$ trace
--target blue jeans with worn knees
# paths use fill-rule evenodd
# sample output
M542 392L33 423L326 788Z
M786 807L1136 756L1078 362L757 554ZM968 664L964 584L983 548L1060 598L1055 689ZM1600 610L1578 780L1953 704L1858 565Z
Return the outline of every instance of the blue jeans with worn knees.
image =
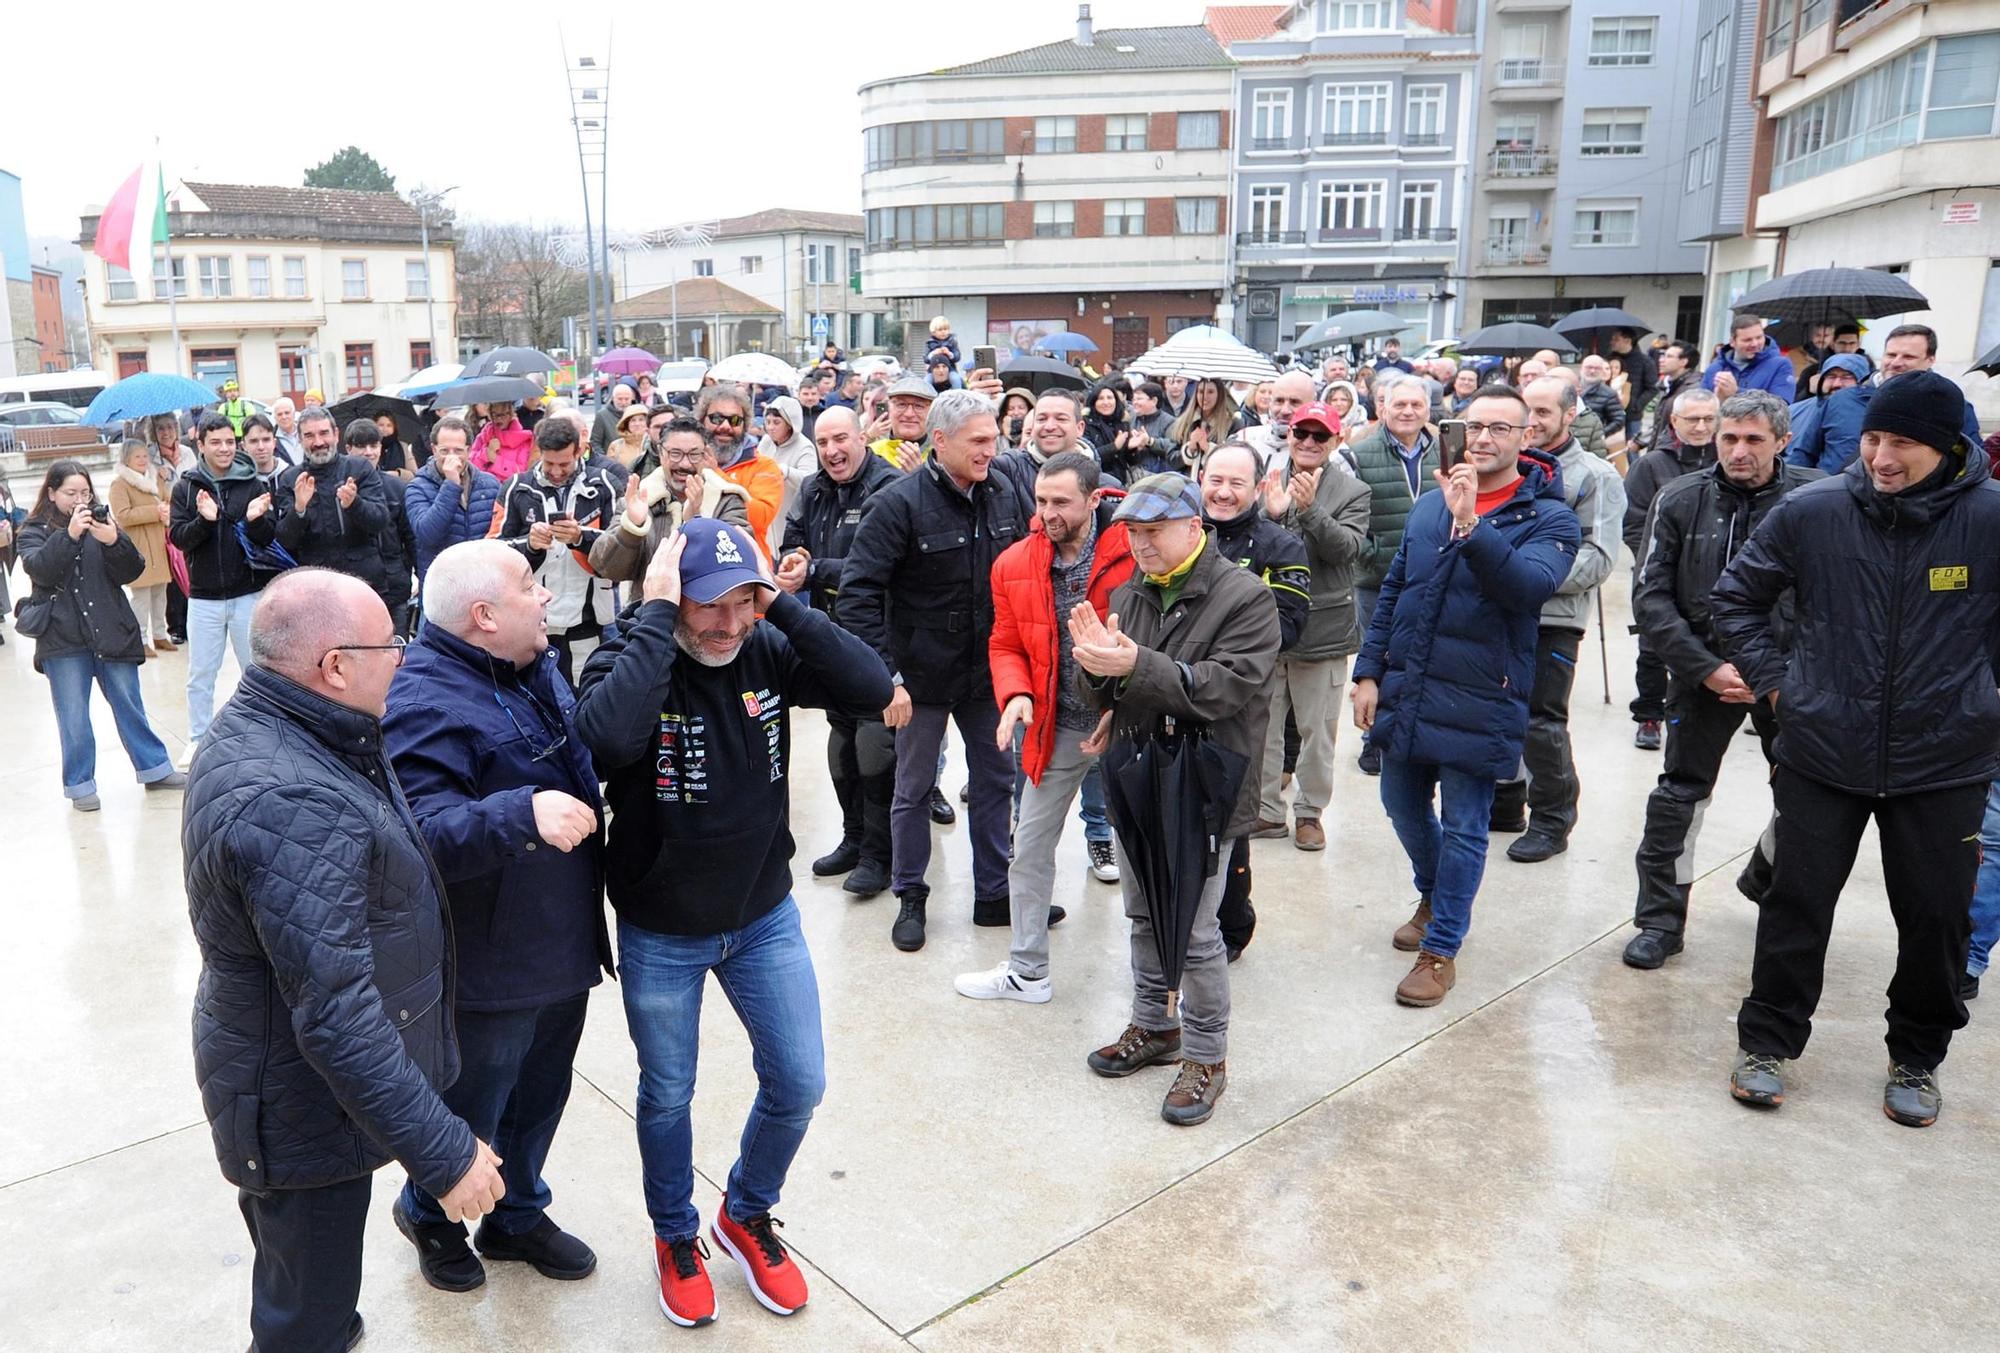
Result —
M1996 939L2000 939L2000 780L1989 787L1984 816L1979 834L1982 856L1971 906L1972 932L1966 972L1977 977L1987 970Z
M574 1058L584 1025L589 993L585 992L551 1004L505 1011L458 1010L456 1016L462 1069L459 1077L441 1096L446 1106L500 1157L506 1195L492 1213L492 1223L508 1235L523 1235L539 1225L552 1198L541 1173L570 1093ZM401 1196L404 1212L421 1225L441 1225L447 1221L436 1200L412 1181L407 1182Z
M1422 945L1424 951L1446 958L1456 957L1469 928L1471 909L1482 878L1486 857L1495 781L1444 767L1406 762L1384 756L1380 780L1382 802L1412 866L1415 888L1432 902L1432 918ZM1433 805L1434 793L1441 800L1442 822Z
M795 902L791 897L740 930L702 936L665 935L620 922L618 929L621 985L629 1029L640 1063L637 1122L646 1204L656 1236L669 1242L692 1238L701 1228L693 1198L692 1134L689 1108L694 1090L701 1008L706 978L712 972L749 1036L759 1088L741 1136L738 1158L727 1177L728 1211L737 1221L772 1210L826 1085L818 988Z
M91 715L90 697L93 681L103 693L112 710L118 734L141 784L166 779L175 772L168 752L150 725L143 707L137 663L103 661L87 653L42 659L42 668L50 684L62 754L62 779L65 796L73 800L96 795L95 766L96 747Z
M187 620L189 647L187 690L190 742L197 742L205 734L212 719L215 683L223 663L226 648L233 648L240 671L246 671L251 664L250 634L252 613L259 596L255 593L226 600L189 599Z

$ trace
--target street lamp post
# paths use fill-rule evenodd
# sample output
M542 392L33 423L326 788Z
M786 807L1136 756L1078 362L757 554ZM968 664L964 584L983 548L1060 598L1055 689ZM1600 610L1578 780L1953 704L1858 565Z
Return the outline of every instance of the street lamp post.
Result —
M432 207L439 205L447 194L457 190L457 184L445 189L435 191L419 190L411 194L417 201L420 217L420 231L426 290L426 311L430 361L434 363L439 360L436 341L434 308L435 277L432 269L428 233L428 216Z

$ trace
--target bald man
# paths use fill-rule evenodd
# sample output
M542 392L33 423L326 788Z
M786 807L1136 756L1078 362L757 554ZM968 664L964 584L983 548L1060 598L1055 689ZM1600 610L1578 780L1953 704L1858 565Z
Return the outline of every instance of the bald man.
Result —
M1246 429L1241 439L1256 449L1267 470L1283 474L1289 463L1289 424L1294 413L1318 399L1318 392L1309 373L1301 371L1286 371L1273 383L1271 406L1268 417L1262 425Z
M267 586L251 618L252 665L201 744L190 773L183 828L185 889L202 964L193 1013L196 1073L222 1173L235 1186L254 1248L250 1324L255 1348L351 1349L363 1333L356 1310L372 1171L396 1159L452 1220L486 1214L506 1193L498 1156L440 1098L460 1072L448 1006L442 902L422 833L396 785L378 723L403 650L386 608L366 581L325 569L301 567Z

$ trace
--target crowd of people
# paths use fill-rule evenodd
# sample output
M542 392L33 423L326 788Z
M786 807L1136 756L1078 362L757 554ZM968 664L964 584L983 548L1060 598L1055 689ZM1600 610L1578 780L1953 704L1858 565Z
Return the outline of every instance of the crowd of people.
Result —
M931 338L951 375L860 376L831 352L784 393L712 383L686 408L637 382L615 386L599 411L501 405L438 418L418 444L371 419L340 426L326 409L204 413L184 446L174 417L125 447L104 505L80 463L53 465L14 542L33 589L18 611L57 708L66 795L97 809L88 692L102 688L141 783L186 790L183 867L201 962L196 1065L220 1163L257 1245L251 1324L259 1349L338 1347L354 1336L369 1173L393 1158L409 1173L393 1217L433 1287L478 1288L487 1262L523 1261L553 1280L588 1276L596 1254L554 1221L543 1167L563 1112L590 989L615 972L639 1065L638 1136L664 1314L685 1326L714 1318L708 1239L740 1268L760 1304L787 1315L808 1298L772 1212L825 1085L817 984L793 892L792 707L823 708L839 823L808 867L858 899L894 894L889 942L914 953L937 924L1008 928L1007 959L953 980L967 999L1049 1004L1058 853L1073 808L1088 875L1119 888L1130 931L1130 1019L1082 1059L1105 1078L1176 1067L1158 1112L1177 1126L1207 1122L1227 1088L1231 970L1255 936L1252 839L1322 852L1335 803L1335 750L1345 721L1411 869L1412 914L1383 939L1412 958L1393 1000L1431 1008L1453 990L1495 833L1514 864L1538 866L1567 849L1584 789L1568 735L1570 684L1605 581L1629 558L1637 648L1634 746L1664 758L1638 834L1631 968L1656 970L1684 949L1696 835L1731 739L1748 717L1774 773L1771 820L1736 885L1761 908L1730 1093L1759 1108L1783 1104L1785 1064L1805 1051L1837 902L1867 821L1878 823L1900 950L1889 994L1887 1115L1923 1127L1941 1112L1937 1073L2000 930L2000 869L1981 865L1981 840L2000 848L1999 493L1959 388L1929 370L1936 338L1914 324L1890 333L1879 372L1830 332L1804 371L1744 315L1713 362L1684 341L1490 365L1336 356L1253 387L1105 371L1084 389L1011 387ZM1151 824L1106 787L1137 750L1197 738L1242 770L1214 810L1209 861L1181 951L1126 856ZM713 972L748 1034L759 1085L722 1204L706 1228L693 1204L690 1117L703 986ZM136 665L176 643L171 591L186 596L188 776L146 723ZM962 762L971 889L934 895L933 826L954 821L952 762ZM230 648L244 675L219 712L214 683Z

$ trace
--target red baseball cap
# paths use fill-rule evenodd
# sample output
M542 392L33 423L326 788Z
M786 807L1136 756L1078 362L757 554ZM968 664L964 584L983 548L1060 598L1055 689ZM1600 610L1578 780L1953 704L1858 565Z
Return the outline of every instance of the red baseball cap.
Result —
M1341 432L1341 420L1339 414L1328 403L1317 401L1306 405L1292 415L1290 426L1295 427L1308 422L1317 423L1331 433L1337 435Z

